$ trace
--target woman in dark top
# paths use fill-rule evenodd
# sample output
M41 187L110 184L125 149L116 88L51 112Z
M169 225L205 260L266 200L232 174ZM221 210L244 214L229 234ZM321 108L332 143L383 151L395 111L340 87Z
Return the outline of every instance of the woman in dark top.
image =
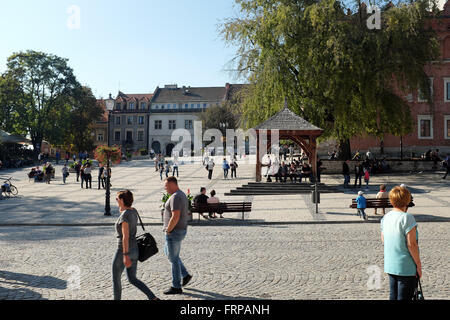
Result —
M137 210L131 207L133 200L133 195L130 190L118 191L116 200L118 204L121 214L115 225L116 233L118 240L118 250L117 250L113 260L112 270L114 297L115 300L120 300L122 291L121 282L121 276L124 269L126 267L127 273L127 277L130 283L146 294L149 300L159 300L147 286L141 281L136 278L138 255L138 249L136 240L136 236L138 216Z

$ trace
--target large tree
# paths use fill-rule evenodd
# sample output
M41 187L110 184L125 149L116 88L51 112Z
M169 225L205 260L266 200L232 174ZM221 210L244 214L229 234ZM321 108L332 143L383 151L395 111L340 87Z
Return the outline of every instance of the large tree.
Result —
M75 90L80 87L74 75L72 70L67 63L68 60L54 55L33 51L27 51L12 54L7 61L7 69L4 76L11 79L18 84L19 94L14 104L15 114L19 115L16 119L16 125L21 131L25 131L30 135L35 152L39 152L39 147L44 139L53 144L64 144L63 138L70 121L70 104L67 103L74 94Z
M80 152L93 150L94 146L94 139L92 135L92 131L94 123L101 118L104 111L100 104L97 103L97 100L89 87L85 87L83 86L76 89L73 96L70 100L70 115L69 119L70 125L64 140L66 145L74 152Z
M268 118L281 108L286 97L292 110L314 124L325 129L325 137L335 137L349 153L349 139L354 136L367 134L382 138L387 133L402 135L411 131L412 123L409 107L401 93L421 88L431 105L428 77L424 71L424 66L438 57L438 44L435 33L427 26L427 19L433 15L429 10L429 1L399 1L398 6L384 5L384 0L377 3L382 9L381 29L370 30L366 24L372 16L361 1L347 1L348 7L336 0L235 0L241 11L241 17L229 20L222 25L221 31L225 40L239 47L234 63L235 69L239 76L246 78L252 85L243 102L243 125L251 127Z

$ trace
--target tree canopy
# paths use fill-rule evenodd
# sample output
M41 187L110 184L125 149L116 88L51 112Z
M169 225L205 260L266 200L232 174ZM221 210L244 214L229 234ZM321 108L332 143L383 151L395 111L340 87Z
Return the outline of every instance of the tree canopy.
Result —
M371 15L361 1L347 1L348 7L338 0L235 0L241 12L241 17L228 20L222 24L220 31L227 42L238 46L237 54L233 62L236 73L251 83L250 89L243 102L242 121L245 127L252 127L268 118L282 108L284 99L287 98L290 109L315 125L325 129L324 138L333 137L342 143L357 135L370 135L380 137L387 133L402 135L410 132L413 126L408 104L402 93L420 88L431 105L429 81L423 67L428 63L437 60L439 46L434 31L426 25L433 13L429 8L429 1L399 1L398 6L384 5L382 0L378 4L381 9L381 29L369 29L366 24Z

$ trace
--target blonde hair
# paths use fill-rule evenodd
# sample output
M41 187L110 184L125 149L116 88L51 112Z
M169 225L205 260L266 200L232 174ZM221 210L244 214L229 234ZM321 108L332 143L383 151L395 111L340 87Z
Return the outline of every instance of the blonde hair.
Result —
M405 187L395 186L389 193L389 199L394 208L401 208L406 207L410 204L411 200L411 195L410 191L406 188Z

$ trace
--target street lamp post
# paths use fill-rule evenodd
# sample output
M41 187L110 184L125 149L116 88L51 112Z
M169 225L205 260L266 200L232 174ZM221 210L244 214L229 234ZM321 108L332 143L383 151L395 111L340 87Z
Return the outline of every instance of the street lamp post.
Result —
M104 215L107 216L111 216L110 199L110 162L111 152L109 149L107 152L107 159L106 174L107 172L106 179L106 183L105 204L105 211ZM112 110L113 110L115 102L113 98L112 100L111 94L109 94L109 99L106 99L106 106L108 114L108 123L107 127L108 133L108 148L110 145L110 115Z

